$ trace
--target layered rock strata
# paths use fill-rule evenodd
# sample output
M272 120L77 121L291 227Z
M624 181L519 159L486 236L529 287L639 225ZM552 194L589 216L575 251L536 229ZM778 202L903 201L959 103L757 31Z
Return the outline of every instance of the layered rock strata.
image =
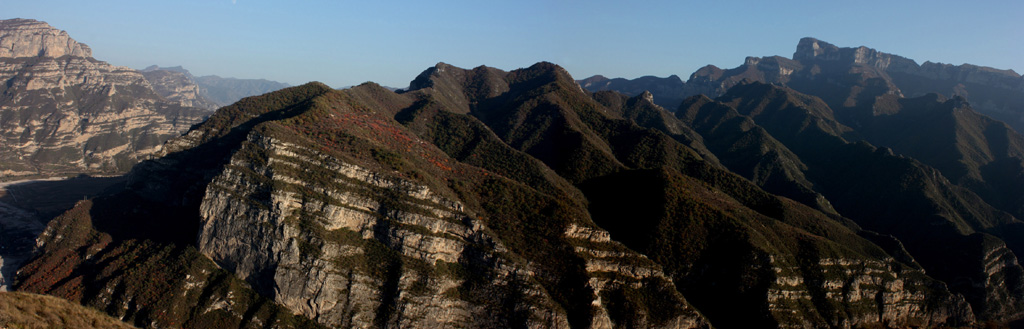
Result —
M132 69L114 66L92 58L89 47L74 41L64 32L37 21L21 19L0 21L0 81L5 81L0 90L0 177L70 173L102 173L123 172L133 164L158 150L164 141L181 133L206 116L203 111L169 102L155 92L144 77Z

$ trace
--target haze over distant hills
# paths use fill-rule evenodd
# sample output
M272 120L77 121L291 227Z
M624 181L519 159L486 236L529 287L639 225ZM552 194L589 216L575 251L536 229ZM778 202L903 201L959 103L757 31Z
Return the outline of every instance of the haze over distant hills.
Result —
M630 80L620 78L610 79L600 75L597 75L578 81L582 87L590 91L613 90L632 96L640 95L645 91L651 92L655 103L667 109L674 109L678 107L686 95L683 89L684 83L678 76L672 75L666 78L660 78L652 76L646 76Z
M467 69L438 62L412 79L408 89L394 91L371 82L339 91L316 81L244 99L219 109L135 165L120 184L54 217L27 248L36 251L13 279L13 289L55 296L101 310L136 327L159 328L439 328L804 328L1009 326L1024 320L1024 272L1017 255L1024 252L1024 138L1006 124L977 112L971 98L1014 99L1015 90L992 87L989 70L976 69L959 81L969 95L942 96L929 92L938 82L906 92L898 86L897 72L918 72L905 60L865 48L838 48L813 39L803 39L794 58L748 58L744 66L729 71L705 66L680 87L679 77L630 80L595 77L579 83L561 66L545 62L510 71L483 66ZM180 67L146 72L163 77L144 93L174 106L203 101ZM656 93L679 93L680 104L667 110ZM13 88L8 98L34 94Z
M814 38L805 38L800 40L792 59L778 56L762 57L748 57L741 66L729 70L708 65L691 74L684 86L670 78L661 80L645 77L632 80L614 79L615 85L595 84L591 80L607 80L600 76L581 80L581 84L590 91L615 90L629 94L635 94L643 90L650 90L656 99L665 98L665 108L675 110L678 103L672 104L675 100L699 94L716 97L743 80L756 81L783 85L821 97L833 108L855 107L864 108L872 106L875 98L888 94L910 97L922 96L928 93L939 93L947 97L958 96L964 97L981 113L1009 124L1018 131L1024 131L1024 77L1013 71L968 64L956 65L926 62L920 65L910 59L864 47L842 48Z
M180 79L189 81L198 86L198 95L210 101L217 107L229 105L245 97L262 94L288 87L288 84L264 79L248 79L224 78L214 75L209 75L197 77L191 75L189 71L180 66L170 67L160 67L155 64L142 70L144 75L153 76L160 74L172 75L174 73L185 75Z

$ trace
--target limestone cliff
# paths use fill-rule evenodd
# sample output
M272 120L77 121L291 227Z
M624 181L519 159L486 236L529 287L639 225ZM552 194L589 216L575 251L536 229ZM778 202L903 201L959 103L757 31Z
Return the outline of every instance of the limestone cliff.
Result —
M15 19L0 21L0 80L5 81L0 90L0 177L40 174L45 175L88 172L93 173L123 172L136 162L159 149L162 142L181 133L204 117L203 111L169 102L155 92L144 77L132 69L114 66L92 58L90 49L68 37L67 33L34 20Z
M199 211L203 221L198 250L251 284L259 291L296 312L332 327L367 328L380 321L402 327L448 327L516 317L519 312L523 318L520 323L504 323L530 327L569 328L567 319L532 278L531 270L510 258L504 244L487 232L486 225L464 213L462 204L440 197L426 187L378 173L328 157L317 156L316 150L253 134L227 167L209 185ZM488 311L487 306L466 299L468 279L492 292L491 298L509 303L524 303L514 309ZM328 175L325 181L310 181L305 167ZM266 158L247 158L252 151L267 154ZM471 272L480 272L480 277L469 277Z
M79 43L72 39L65 31L57 30L44 23L29 19L10 19L3 21L3 28L0 32L0 57L7 58L26 58L45 57L56 58L65 56L82 57L92 57L91 49L84 44Z
M820 61L825 62L832 61L841 62L848 65L865 65L877 68L883 70L893 69L894 70L906 70L918 66L914 61L903 57L891 54L880 52L874 49L862 46L854 48L841 48L823 41L812 38L802 38L799 42L796 50L793 56L793 60L805 63Z
M168 68L161 68L154 65L140 71L152 86L155 92L169 101L175 102L184 107L193 107L212 111L224 104L218 104L210 100L203 96L201 88L195 81L189 72L180 67Z

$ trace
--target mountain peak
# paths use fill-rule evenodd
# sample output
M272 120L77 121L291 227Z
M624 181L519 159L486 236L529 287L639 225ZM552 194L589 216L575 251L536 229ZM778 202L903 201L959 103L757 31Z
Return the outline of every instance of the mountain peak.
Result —
M438 71L439 72L443 72L447 70L454 69L458 68L450 64L443 62L439 62L432 67L432 68Z
M83 57L92 57L91 50L88 46L72 39L65 31L59 30L42 21L16 18L17 19L0 20L0 57L16 58L37 57L46 57L55 58L64 56Z
M839 48L836 46L826 42L810 37L805 37L800 39L796 51L793 56L793 59L798 61L820 59L830 60L839 59Z
M653 94L649 91L646 90L641 93L640 98L641 98L648 102L653 103L654 103L654 98Z
M699 77L705 77L711 79L717 79L722 76L725 71L716 66L708 64L702 67L690 75L689 79L693 80Z
M829 43L814 38L806 37L801 39L793 56L793 60L801 62L814 61L820 61L839 62L845 64L849 64L871 66L881 70L885 70L892 67L898 70L906 70L919 67L913 60L896 55L880 52L874 49L863 46L853 48L849 47L841 48Z

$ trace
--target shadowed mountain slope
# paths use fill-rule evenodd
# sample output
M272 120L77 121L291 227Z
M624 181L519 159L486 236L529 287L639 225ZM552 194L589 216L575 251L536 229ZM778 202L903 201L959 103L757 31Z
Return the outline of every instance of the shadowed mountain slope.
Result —
M889 149L875 147L865 142L848 143L841 135L850 129L831 119L830 110L823 102L782 87L753 83L736 86L717 100L736 108L738 112L750 117L795 153L809 168L807 176L832 203L839 213L856 221L866 229L894 236L903 241L907 248L931 275L953 285L954 290L965 294L980 317L1003 320L1018 317L1021 312L1018 301L1023 297L1020 282L1021 268L1007 246L1016 247L1021 239L1014 230L1021 222L1009 214L990 205L970 190L952 183L937 170L914 159L896 155ZM1000 264L996 266L968 266L979 258ZM962 257L948 257L956 250L980 250ZM1005 281L997 284L958 284L988 277L984 282ZM1005 237L1003 242L992 235Z

